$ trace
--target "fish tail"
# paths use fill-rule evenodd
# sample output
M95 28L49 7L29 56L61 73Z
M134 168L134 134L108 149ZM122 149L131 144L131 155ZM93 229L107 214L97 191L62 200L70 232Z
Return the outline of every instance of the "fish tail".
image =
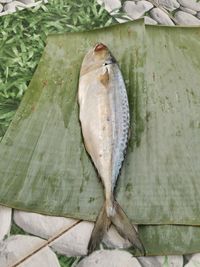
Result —
M111 223L111 221L109 217L107 216L106 207L106 201L101 209L96 221L94 228L92 232L88 246L88 254L92 253L99 245L101 242L105 233L107 232L109 227Z
M116 228L120 235L126 239L128 239L133 245L136 248L144 255L146 254L145 249L139 237L138 233L134 227L131 223L127 216L123 210L117 202L118 201L114 201L114 204L115 212L111 218L110 216L111 221Z
M103 206L98 216L93 230L91 236L88 246L88 254L92 253L98 247L102 240L104 235L108 230L110 226L111 222L115 226L120 235L131 242L135 248L136 248L144 255L146 254L145 249L139 237L138 233L134 227L129 220L127 216L118 203L114 199L110 199L105 201Z

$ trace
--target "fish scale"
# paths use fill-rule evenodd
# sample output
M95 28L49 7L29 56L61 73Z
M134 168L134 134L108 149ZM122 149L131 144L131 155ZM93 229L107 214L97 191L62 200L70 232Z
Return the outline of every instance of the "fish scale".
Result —
M113 79L115 80L119 80L118 85L115 89L115 93L118 97L118 101L116 101L112 104L115 106L115 111L116 123L114 131L116 131L118 136L117 141L116 139L115 146L113 152L114 157L113 158L112 182L113 191L115 186L124 158L127 145L128 138L129 124L129 108L127 95L125 85L120 71L117 65L113 67ZM116 95L115 98L116 100Z

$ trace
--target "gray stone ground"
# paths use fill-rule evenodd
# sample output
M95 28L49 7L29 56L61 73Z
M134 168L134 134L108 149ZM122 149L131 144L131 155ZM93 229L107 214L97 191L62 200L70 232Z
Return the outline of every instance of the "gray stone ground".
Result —
M28 255L33 255L21 263L20 267L55 267L60 266L58 261L54 252L68 256L83 256L83 258L78 264L73 266L82 267L127 267L131 266L136 267L196 267L200 266L200 253L192 255L142 257L135 258L129 253L118 249L130 247L130 243L119 236L115 229L112 227L104 238L103 242L113 250L105 250L103 249L96 251L89 256L87 256L87 248L89 240L94 225L95 224L83 221L78 221L73 219L43 215L34 213L14 210L0 206L0 267L7 267L12 266L21 259ZM27 233L35 236L15 235L10 236L10 229L13 222ZM35 252L38 248L43 248L36 253Z
M7 267L12 266L21 260L28 253L33 250L44 242L41 238L30 236L20 235L16 235L8 238L3 242L0 242L0 266L3 267ZM42 249L36 254L35 254L31 257L25 262L21 264L20 263L20 267L59 267L60 265L57 258L55 253L47 246Z
M97 0L98 3L105 7L106 10L115 16L120 11L124 12L124 18L117 19L120 23L129 19L134 20L145 16L145 23L148 24L176 25L200 25L200 2L197 0L147 0L149 1L143 0L122 1L118 0Z

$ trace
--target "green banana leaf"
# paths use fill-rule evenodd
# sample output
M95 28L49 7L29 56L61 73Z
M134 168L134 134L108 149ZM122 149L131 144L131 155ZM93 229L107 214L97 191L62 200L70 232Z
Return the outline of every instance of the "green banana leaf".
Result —
M199 153L200 149L200 55L200 28L153 26L145 26L142 20L102 29L79 33L70 33L49 36L45 50L32 80L14 119L0 144L0 204L23 210L46 214L70 217L94 221L103 203L103 188L92 163L84 148L78 116L77 91L80 67L85 54L96 42L103 42L108 46L118 62L123 74L128 93L131 116L131 134L125 159L116 189L116 198L133 223L145 225L140 227L140 233L148 255L190 253L200 251L200 211L199 199L200 175Z

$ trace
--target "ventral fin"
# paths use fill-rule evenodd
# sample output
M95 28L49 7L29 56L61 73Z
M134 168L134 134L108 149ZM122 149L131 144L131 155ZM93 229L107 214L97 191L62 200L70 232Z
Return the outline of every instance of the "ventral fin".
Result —
M109 81L109 76L108 69L107 67L104 73L100 75L99 79L102 84L106 87L108 85Z

